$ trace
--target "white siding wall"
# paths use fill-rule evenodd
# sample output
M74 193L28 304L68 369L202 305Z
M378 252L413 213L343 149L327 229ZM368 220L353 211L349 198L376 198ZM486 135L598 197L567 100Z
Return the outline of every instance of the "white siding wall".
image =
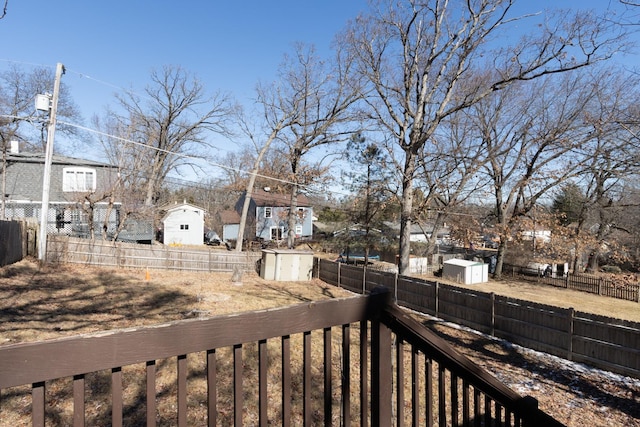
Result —
M170 211L165 218L164 223L164 244L170 244L195 245L202 245L204 233L204 222L202 210L185 207Z

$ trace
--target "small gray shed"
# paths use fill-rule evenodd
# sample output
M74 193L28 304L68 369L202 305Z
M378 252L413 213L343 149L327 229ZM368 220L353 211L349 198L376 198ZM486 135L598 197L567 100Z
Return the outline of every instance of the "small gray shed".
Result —
M313 267L313 252L308 251L285 249L266 249L262 251L262 257L260 271L260 275L263 279L281 281L300 281L311 280Z
M468 284L483 283L488 281L488 264L480 262L458 259L451 259L444 262L443 265L442 277L451 280L461 283Z

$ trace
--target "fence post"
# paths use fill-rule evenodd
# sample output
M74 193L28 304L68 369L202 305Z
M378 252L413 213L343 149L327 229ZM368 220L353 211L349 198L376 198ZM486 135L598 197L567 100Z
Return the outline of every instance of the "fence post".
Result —
M398 273L396 270L394 277L394 302L396 302L397 304L398 299L397 295L398 291Z
M366 293L366 265L363 265L363 271L362 269L363 274L362 281L362 295L365 295Z
M495 293L491 291L490 295L491 305L491 310L490 329L490 334L491 336L495 336Z
M574 308L569 308L568 311L568 323L569 321L568 330L568 349L567 360L572 360L572 344L574 332L574 320L575 312Z
M602 295L602 281L603 281L601 277L599 278L598 279L598 295Z
M439 317L439 282L436 281L435 284L435 317Z
M337 264L338 268L337 275L337 286L342 287L341 284L341 262L338 262Z
M570 274L567 270L567 272L565 278L565 288L567 289L569 288Z

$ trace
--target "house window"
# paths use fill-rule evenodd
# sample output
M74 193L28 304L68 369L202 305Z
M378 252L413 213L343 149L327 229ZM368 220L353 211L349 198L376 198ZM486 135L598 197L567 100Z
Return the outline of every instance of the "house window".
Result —
M283 231L283 227L271 227L270 230L270 234L271 240L282 240Z
M189 224L181 224L180 226L180 230L189 230Z
M94 169L78 167L63 168L63 192L93 192L96 188L96 174Z
M304 219L304 212L305 212L304 208L297 208L297 212L299 220L300 219Z
M297 236L301 236L302 234L302 225L296 225L295 230L295 232Z
M270 207L265 207L264 212L265 219L266 218L272 218L272 208Z

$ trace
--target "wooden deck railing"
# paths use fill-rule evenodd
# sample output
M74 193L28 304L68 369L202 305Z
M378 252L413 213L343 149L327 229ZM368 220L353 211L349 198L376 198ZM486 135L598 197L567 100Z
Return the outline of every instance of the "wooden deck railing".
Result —
M309 303L283 308L202 319L195 319L154 326L0 347L0 418L22 425L29 421L35 426L54 425L94 426L105 425L262 425L348 426L355 425L391 426L416 425L462 426L483 425L519 426L562 425L538 409L535 399L518 395L454 350L444 341L392 303L388 291L371 295Z

